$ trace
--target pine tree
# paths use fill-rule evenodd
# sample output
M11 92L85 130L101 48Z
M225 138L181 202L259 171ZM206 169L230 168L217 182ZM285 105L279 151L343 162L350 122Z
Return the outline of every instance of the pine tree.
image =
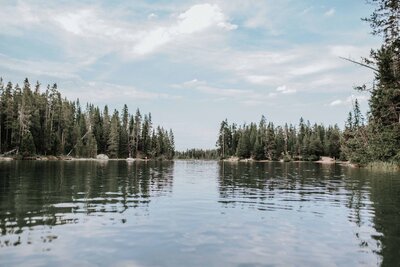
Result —
M103 129L102 131L103 133L100 144L100 152L103 153L107 153L108 147L108 143L110 132L110 125L111 121L109 113L108 106L106 105L103 110L103 117L102 121Z
M217 141L217 145L221 160L222 159L231 156L230 149L230 143L231 135L227 119L225 119L225 120L221 122L220 127L219 136Z
M150 136L152 129L151 114L147 115L144 123L146 130L142 136L142 123L140 113L138 109L135 118L128 113L128 108L125 104L120 118L118 112L113 114L113 119L110 119L107 105L101 115L99 108L88 103L83 113L79 100L72 102L62 98L56 84L48 85L45 93L40 93L40 82L36 83L34 91L32 91L29 81L25 78L22 90L17 83L14 87L10 81L5 87L0 77L0 154L9 150L19 150L25 156L37 154L42 155L71 155L71 153L77 157L94 157L98 152L105 153L110 149L112 157L125 157L129 155L134 155L138 152L143 154L142 149L146 150L146 156L152 156L151 149L153 141L159 140L160 148L156 156L173 158L174 152L174 144L172 130L169 135L162 127L159 135ZM111 120L113 125L111 128Z
M174 135L172 129L170 129L169 132L168 136L169 142L169 144L167 154L167 158L169 159L173 159L175 155L175 140Z
M282 158L285 153L285 136L283 128L280 126L279 125L276 129L275 139L276 149L276 159L278 159Z
M86 146L85 157L91 158L95 158L97 154L97 143L95 138L93 134L94 133L89 133L87 137L85 138L87 138L86 142Z
M250 146L251 148L250 139L250 130L249 126L244 125L240 131L240 135L238 144L237 151L236 153L239 158L250 158L251 154Z
M142 145L142 152L145 157L149 157L150 156L151 148L151 137L152 127L151 118L151 114L149 114L144 116L144 120L143 120L141 137Z
M92 123L93 127L92 131L95 139L96 141L96 146L98 150L96 153L96 155L99 150L101 154L105 152L101 151L104 135L103 128L104 130L103 122L103 118L101 117L100 110L97 106L92 112L93 112L93 115L91 116L93 121Z
M129 157L129 117L128 108L126 104L125 104L122 111L122 124L120 132L120 134L119 153L120 157L125 158Z
M3 126L4 120L4 105L3 101L4 93L4 86L2 77L0 77L0 155L3 151L3 134L4 124Z
M399 41L400 31L400 4L398 0L373 0L369 2L377 7L376 8L369 18L364 18L365 21L369 22L371 27L373 31L372 34L377 35L383 35L385 44L390 46L397 43Z
M257 134L256 141L254 145L253 156L253 158L257 160L261 160L265 159L265 154L266 138L267 140L266 133L266 120L264 115L263 114L259 123Z
M149 153L152 158L155 158L162 154L162 141L163 143L162 136L163 133L160 134L159 132L160 127L158 127L157 130L158 134L156 136L155 129L153 129L151 137L151 146L150 153Z
M139 109L137 109L136 112L134 121L135 123L134 130L135 140L134 138L135 148L134 153L135 157L138 157L139 148L140 149L142 148L141 143L141 123L142 117Z
M235 155L237 150L240 137L240 133L236 124L234 123L233 123L230 128L231 136L231 148L229 152L230 157L231 156Z
M21 153L23 157L28 157L32 156L36 153L36 149L31 132L28 130L24 132L22 136L21 141L20 153Z
M371 51L371 59L364 59L364 65L375 71L375 83L371 91L371 97L369 101L370 111L367 126L360 122L360 113L357 101L355 104L352 122L352 126L348 121L346 130L345 128L343 150L345 154L351 161L359 163L367 163L373 161L383 161L400 162L400 33L399 29L400 25L400 2L397 0L373 0L369 2L377 7L370 17L365 19L369 22L374 35L383 35L383 44L379 49ZM362 86L357 88L364 90L366 86Z
M257 136L256 142L255 142L253 158L256 160L261 160L265 159L265 155L264 151L265 149L262 141L261 136Z
M314 132L310 137L309 143L308 154L308 159L311 160L317 160L322 156L324 151L322 142L317 132Z
M31 124L30 130L32 134L36 148L36 152L39 154L42 154L43 148L43 130L42 119L44 112L44 102L40 93L40 84L37 80L32 98Z
M136 146L135 141L135 124L133 115L131 115L130 118L129 122L128 139L128 154L129 158L132 158L135 154L135 150Z
M6 151L11 148L12 148L11 143L12 129L14 118L14 112L13 105L14 107L13 101L14 101L12 93L12 90L13 86L11 82L8 82L4 92L4 97L3 95L2 99L4 110L4 114L5 140L4 144L5 142L4 150Z
M274 125L271 121L268 125L266 135L266 140L265 153L266 155L269 160L275 160L277 159L276 142Z
M110 132L108 142L108 153L111 158L118 158L119 140L119 116L118 111L115 110L113 115L111 119L110 128Z
M257 125L255 123L251 123L249 127L249 148L251 155L254 155L255 146L257 138L258 133L257 129Z

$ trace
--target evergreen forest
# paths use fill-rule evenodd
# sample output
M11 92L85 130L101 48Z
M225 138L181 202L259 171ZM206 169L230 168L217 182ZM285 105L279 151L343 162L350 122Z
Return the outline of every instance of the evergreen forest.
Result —
M219 155L217 150L215 149L188 149L185 151L176 151L175 156L175 158L180 159L186 159L205 160L215 160L219 159Z
M347 126L343 134L344 152L350 161L364 164L372 162L387 162L396 164L400 164L400 2L397 0L374 0L369 2L375 6L375 10L370 17L362 19L370 24L373 35L377 35L383 37L383 42L380 48L371 50L369 58L364 58L358 64L368 68L374 72L375 77L373 85L371 88L365 85L358 86L356 90L364 91L370 95L369 102L369 111L367 115L367 119L365 123L360 118L360 114L350 113L347 122Z
M298 128L292 125L276 126L271 122L267 123L264 116L258 124L254 123L239 126L235 124L229 125L226 119L221 124L217 144L219 156L223 158L231 157L276 160L280 159L289 160L295 159L308 160L316 160L323 156L328 156L364 165L377 162L383 162L396 165L400 165L400 2L396 0L373 0L369 3L375 6L375 10L370 17L362 19L370 24L373 34L383 37L383 42L380 48L371 50L369 58L362 58L360 62L348 59L347 60L373 71L375 77L372 89L365 85L358 86L354 89L369 94L369 111L365 116L361 113L358 101L354 101L352 110L349 114L343 131L339 130L338 125L325 127L321 125L306 123L301 119Z
M117 110L110 112L107 105L103 110L92 104L86 104L84 110L78 101L70 101L63 97L57 88L57 84L50 85L41 93L41 83L37 82L32 89L28 79L26 78L21 88L18 84L13 85L11 81L6 84L0 78L0 155L15 154L23 158L29 158L38 155L69 156L88 158L92 158L99 154L105 154L112 158L126 158L130 157L145 158L172 159L174 155L174 136L172 130L167 130L159 126L153 127L151 113L142 115L138 108L134 115L129 113L127 105L124 106L121 112Z
M342 154L341 145L342 132L337 125L325 127L321 124L315 124L311 125L310 121L305 122L301 117L298 128L293 125L275 126L273 122L268 122L263 115L258 125L255 123L246 124L239 126L235 123L229 124L227 120L222 121L217 142L218 153L222 159L230 157L237 157L240 159L271 160L283 160L287 161L294 160L303 160L310 161L317 160L322 156L329 156L335 158L345 158Z

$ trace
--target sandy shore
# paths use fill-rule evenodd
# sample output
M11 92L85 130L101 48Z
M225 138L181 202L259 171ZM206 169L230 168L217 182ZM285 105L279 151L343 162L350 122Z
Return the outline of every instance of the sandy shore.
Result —
M327 164L335 164L336 162L337 161L333 158L329 157L321 157L321 159L317 161L315 161L316 163Z

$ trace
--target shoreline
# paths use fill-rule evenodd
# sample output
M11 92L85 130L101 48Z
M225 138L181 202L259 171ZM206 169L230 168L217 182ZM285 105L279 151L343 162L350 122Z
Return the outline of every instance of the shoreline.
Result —
M327 157L323 156L325 157L321 157L321 159L317 161L296 160L284 161L283 159L279 160L256 160L249 158L251 159L240 159L236 157L233 157L225 159L220 160L218 161L225 162L236 163L240 162L253 163L266 163L270 162L291 163L314 163L326 165L332 165L337 164L354 168L358 168L363 167L358 164L354 164L349 162L350 161L344 161L336 160L333 158Z
M320 160L316 161L290 160L292 161L276 160L263 160L245 159L241 159L234 157L229 158L220 160L218 160L222 162L235 163L266 163L270 162L291 163L314 163L324 165L333 165L337 164L343 166L349 167L355 169L367 169L373 171L381 171L400 172L400 164L393 163L389 162L371 162L365 165L360 164L356 163L351 163L350 161L346 161L336 160L332 158L323 156Z
M251 158L245 159L240 159L237 157L232 157L220 160L220 161L229 162L311 162L323 164L346 164L350 162L336 160L333 158L323 156L320 160L314 161L298 160L294 160L284 161L283 159L279 160L256 160Z
M120 161L133 162L164 161L196 161L200 160L209 161L215 161L231 163L269 163L273 162L288 163L315 163L323 165L334 165L336 164L353 168L366 169L371 170L394 171L400 171L400 165L398 164L386 162L371 162L366 165L362 165L345 161L336 160L332 158L328 157L321 157L321 159L317 161L313 161L293 160L289 161L279 160L255 160L250 158L248 159L240 159L237 157L232 157L224 159L156 159L148 158L150 159L136 158L113 158L109 159L97 158L80 158L60 156L37 156L35 157L24 158L6 157L0 157L0 162L4 162L17 161L21 160L24 161L75 161L73 162L82 161L93 161L97 162Z
M132 162L139 161L137 162L156 161L170 161L172 160L160 159L154 159L148 158L150 159L136 158L111 158L107 159L91 158L81 158L57 156L37 156L35 157L20 158L8 157L0 157L0 162L3 161L14 161L18 160L27 161L96 161L100 162L115 161L123 161Z

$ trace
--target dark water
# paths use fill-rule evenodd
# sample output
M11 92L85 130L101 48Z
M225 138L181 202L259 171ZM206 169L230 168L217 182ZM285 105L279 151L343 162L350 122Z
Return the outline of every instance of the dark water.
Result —
M253 163L233 164L213 162L180 161L167 163L87 162L17 162L0 162L0 266L244 266L400 266L400 175L375 173L341 166L321 165L310 163Z

